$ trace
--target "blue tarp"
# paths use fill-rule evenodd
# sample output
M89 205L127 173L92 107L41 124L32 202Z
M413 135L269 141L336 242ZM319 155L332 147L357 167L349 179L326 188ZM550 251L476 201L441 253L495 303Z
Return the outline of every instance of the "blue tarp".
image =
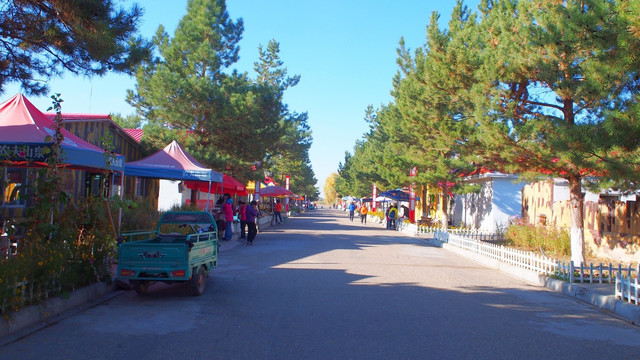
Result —
M409 202L410 200L410 194L400 189L396 189L394 190L390 190L383 192L379 194L379 197L384 197L392 200L405 202ZM420 201L419 197L416 197L416 201Z

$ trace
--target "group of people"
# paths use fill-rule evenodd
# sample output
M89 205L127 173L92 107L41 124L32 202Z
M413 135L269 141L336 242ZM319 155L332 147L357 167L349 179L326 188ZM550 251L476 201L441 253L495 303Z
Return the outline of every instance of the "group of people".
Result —
M369 209L365 203L362 203L359 208L358 208L354 202L350 202L352 203L348 206L349 216L350 220L353 221L355 216L356 210L360 216L361 223L366 225L367 214L369 213ZM386 228L394 230L396 229L396 221L398 217L398 209L396 204L392 204L387 210L385 215L386 219Z
M366 225L367 215L369 212L367 205L363 202L359 208L353 202L348 206L350 220L353 221L355 216L356 210L360 217L361 223L362 223Z
M222 210L223 210L225 221L225 232L223 240L231 240L232 236L232 226L236 213L240 222L240 239L246 239L247 245L252 245L257 233L256 221L258 217L258 205L255 200L251 201L247 207L245 201L238 201L238 207L234 209L233 200L229 193L224 194Z

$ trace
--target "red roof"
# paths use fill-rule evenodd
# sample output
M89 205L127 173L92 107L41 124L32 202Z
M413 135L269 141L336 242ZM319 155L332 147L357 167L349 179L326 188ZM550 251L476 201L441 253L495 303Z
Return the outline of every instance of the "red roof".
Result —
M62 118L66 121L92 120L112 120L109 114L90 114L66 113L62 113ZM46 113L45 115L51 119L55 118L56 114L54 113Z
M55 125L51 118L40 111L26 98L21 93L0 104L0 141L3 145L4 152L21 150L17 146L26 146L31 145L42 146L52 143L51 137L55 135ZM104 155L105 151L99 147L87 142L62 127L60 131L64 138L61 144L64 151L65 166L77 169L106 169L120 171L124 164L124 156L120 155L113 161L109 163ZM15 164L26 165L24 160L9 160ZM18 157L26 160L27 153L20 151ZM35 155L40 159L44 158L38 150ZM42 163L38 160L29 160L31 164Z
M141 142L141 139L143 135L143 129L124 129L124 131L130 135L133 139L139 143Z
M135 141L139 143L142 136L142 129L125 129L121 128L118 124L114 122L109 114L90 114L68 113L62 113L61 116L65 123L82 122L88 122L93 121L98 122L105 121L113 125L123 133L131 137ZM54 121L55 117L58 114L52 113L47 113L44 115L52 121ZM136 133L139 132L139 136L135 136L131 133Z

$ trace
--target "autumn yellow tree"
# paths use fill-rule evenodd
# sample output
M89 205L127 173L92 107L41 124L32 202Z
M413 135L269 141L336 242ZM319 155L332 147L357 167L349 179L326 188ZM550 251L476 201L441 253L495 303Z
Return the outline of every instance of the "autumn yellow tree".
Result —
M328 204L332 204L335 202L338 195L336 190L335 187L336 183L337 173L332 173L326 178L325 183L323 189L325 200Z

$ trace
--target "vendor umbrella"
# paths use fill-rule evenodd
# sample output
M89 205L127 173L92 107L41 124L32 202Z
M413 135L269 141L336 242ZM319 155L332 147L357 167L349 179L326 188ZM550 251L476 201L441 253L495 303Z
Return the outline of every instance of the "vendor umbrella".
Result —
M293 195L294 194L290 191L284 188L277 186L266 186L268 187L261 188L260 191L260 196L269 197L285 197L289 195Z
M400 189L396 189L394 190L390 190L383 192L378 195L381 197L385 197L396 201L409 202L410 200L410 194ZM416 198L417 201L420 198Z
M304 199L305 198L300 195L295 194L288 196L290 200L296 200L303 201Z

